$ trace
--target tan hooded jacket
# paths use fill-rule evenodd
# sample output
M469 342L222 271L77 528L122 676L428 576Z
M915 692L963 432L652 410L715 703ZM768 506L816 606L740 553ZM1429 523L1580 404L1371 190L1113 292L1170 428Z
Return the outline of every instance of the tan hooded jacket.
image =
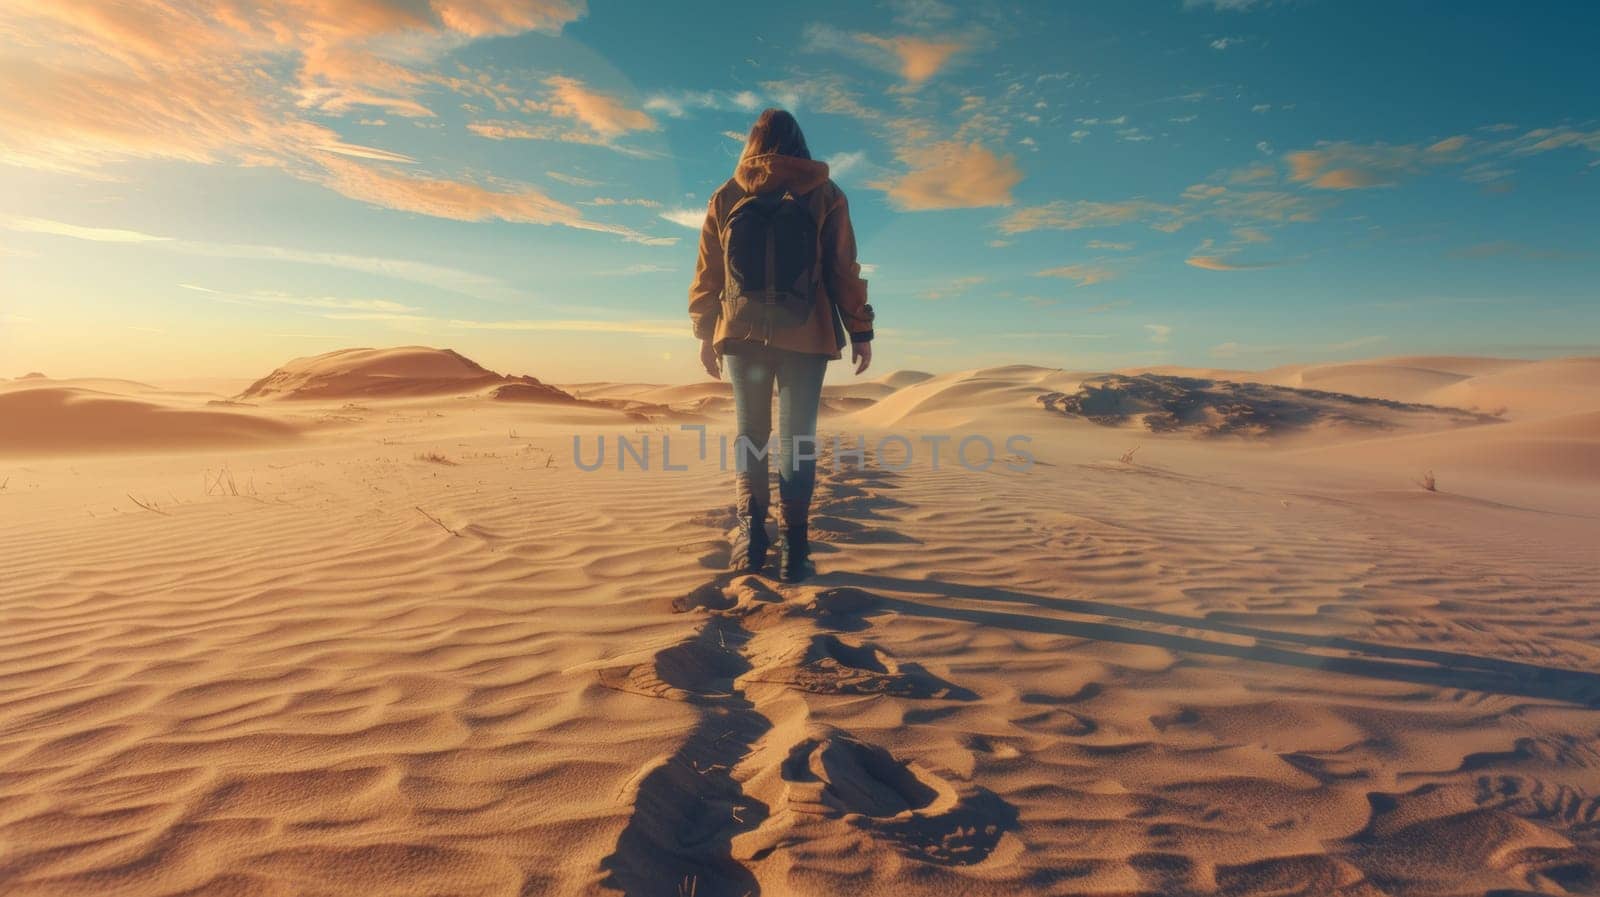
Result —
M819 229L821 286L816 299L817 307L802 326L774 332L769 345L784 349L841 358L842 334L835 329L834 310L835 306L852 343L872 340L874 313L867 301L867 282L860 277L855 238L844 193L828 178L828 165L818 161L776 154L762 154L741 159L734 176L712 195L701 234L697 270L690 289L689 312L695 335L701 339L712 338L719 354L737 348L729 342L762 342L761 337L748 329L735 333L722 314L722 294L725 283L725 262L721 235L733 206L747 194L786 189L805 198Z

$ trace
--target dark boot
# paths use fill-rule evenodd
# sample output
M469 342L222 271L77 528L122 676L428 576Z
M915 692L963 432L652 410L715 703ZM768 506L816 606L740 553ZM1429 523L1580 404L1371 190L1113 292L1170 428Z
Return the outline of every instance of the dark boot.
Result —
M743 513L737 516L737 529L733 541L729 570L742 573L759 573L765 568L770 541L767 531L765 508L751 513Z
M787 583L797 583L805 580L815 573L815 567L810 558L807 523L796 525L785 525L782 536L780 568L780 581Z

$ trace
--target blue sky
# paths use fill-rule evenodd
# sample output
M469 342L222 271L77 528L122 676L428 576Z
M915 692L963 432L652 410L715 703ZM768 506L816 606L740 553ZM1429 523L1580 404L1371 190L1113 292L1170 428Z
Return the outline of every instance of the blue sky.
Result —
M352 345L448 345L495 368L553 379L693 380L696 368L684 311L698 216L737 158L739 137L764 105L791 107L849 197L879 319L878 366L943 370L1014 361L1083 369L1166 363L1243 368L1422 352L1538 356L1600 352L1600 111L1599 14L1590 4L1185 0L964 5L923 0L774 7L535 0L144 0L134 3L9 0L0 12L0 157L0 375L256 376L285 359Z

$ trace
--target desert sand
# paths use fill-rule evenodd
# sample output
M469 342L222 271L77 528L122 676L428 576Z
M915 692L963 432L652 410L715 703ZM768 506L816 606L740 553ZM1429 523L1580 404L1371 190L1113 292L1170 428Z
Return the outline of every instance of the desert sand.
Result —
M129 380L0 379L0 894L22 895L794 895L1417 895L1597 894L1600 883L1600 359L1395 358L1261 371L1067 371L1023 365L945 373L895 372L829 388L823 433L872 445L899 433L916 449L902 469L824 465L814 517L820 577L798 586L727 574L730 476L682 424L730 429L725 384L550 383L488 371L454 352L413 347L302 358L231 394ZM986 471L953 463L956 442L980 434L998 447ZM652 469L617 469L617 438L652 443ZM951 435L935 467L925 435ZM1033 464L1003 444L1020 433Z

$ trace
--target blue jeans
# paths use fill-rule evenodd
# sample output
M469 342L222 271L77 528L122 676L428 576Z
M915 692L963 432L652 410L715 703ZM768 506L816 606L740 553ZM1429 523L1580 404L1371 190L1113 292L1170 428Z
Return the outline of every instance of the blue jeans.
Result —
M816 476L816 425L828 357L765 347L755 347L723 356L733 390L737 431L734 454L738 512L764 518L770 501L768 451L772 425L771 416L773 388L776 383L779 409L779 493L782 524L797 527L806 523Z

